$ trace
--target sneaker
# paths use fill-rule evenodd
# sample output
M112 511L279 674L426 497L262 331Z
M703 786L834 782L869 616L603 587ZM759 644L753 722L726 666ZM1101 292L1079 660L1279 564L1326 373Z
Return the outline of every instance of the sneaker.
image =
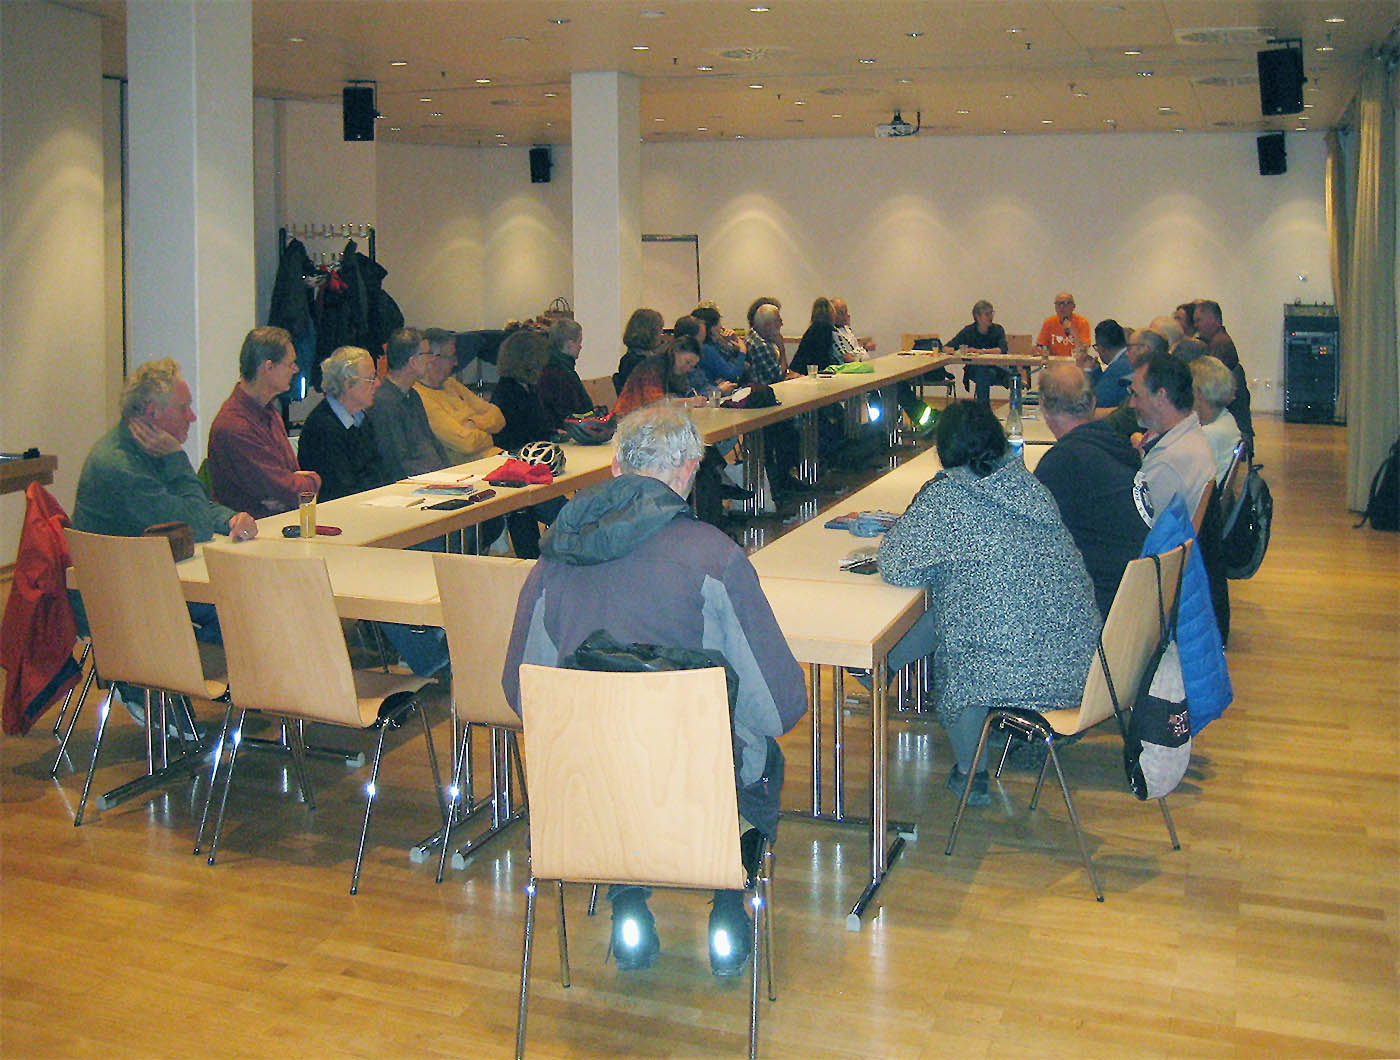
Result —
M750 954L751 947L752 921L745 907L744 891L719 891L715 893L708 925L709 953L712 972L716 977L728 978L740 975Z
M647 905L645 896L636 888L612 900L612 924L611 947L620 971L631 971L649 968L655 961L659 953L660 945L652 914Z
M967 801L968 806L983 806L990 805L991 799L989 792L989 780L988 771L983 770L976 773L973 778L972 788ZM949 775L946 785L947 789L960 799L966 780L966 774L955 764Z

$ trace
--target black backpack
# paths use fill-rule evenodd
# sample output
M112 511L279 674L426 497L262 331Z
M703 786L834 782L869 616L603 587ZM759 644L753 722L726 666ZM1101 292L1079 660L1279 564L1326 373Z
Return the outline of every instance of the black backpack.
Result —
M1251 465L1238 495L1225 518L1221 534L1221 548L1226 576L1231 579L1245 579L1252 576L1261 564L1269 543L1273 511L1273 503L1270 490L1260 473L1261 465Z
M1366 510L1357 528L1369 521L1373 529L1387 531L1400 531L1400 439L1391 446L1387 456L1382 462L1371 482Z

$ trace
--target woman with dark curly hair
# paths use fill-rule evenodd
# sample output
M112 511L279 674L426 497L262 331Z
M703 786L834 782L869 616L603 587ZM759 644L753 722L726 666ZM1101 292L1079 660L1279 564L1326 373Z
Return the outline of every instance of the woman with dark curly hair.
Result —
M665 398L688 398L697 406L704 404L705 398L697 396L689 380L690 374L699 362L700 354L699 345L693 337L683 336L668 343L662 350L639 363L633 370L621 390L612 411L613 417L620 417L635 409Z
M927 589L929 610L890 653L890 673L922 656L929 656L936 708L951 741L956 762L947 785L959 795L972 762L987 709L1014 706L1041 711L1077 707L1097 640L1099 617L1090 577L1052 496L1011 450L1000 422L985 404L962 400L946 408L938 421L935 445L944 469L923 487L880 544L878 569L889 584ZM986 770L977 772L969 804L986 805L990 800Z

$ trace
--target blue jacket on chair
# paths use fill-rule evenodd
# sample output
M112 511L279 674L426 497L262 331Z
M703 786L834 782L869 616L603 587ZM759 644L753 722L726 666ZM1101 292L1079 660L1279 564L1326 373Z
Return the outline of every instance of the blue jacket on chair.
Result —
M1223 647L1212 604L1206 571L1197 546L1192 549L1183 575L1176 631L1176 636L1193 738L1211 721L1220 716L1232 700L1233 694ZM1191 521L1181 497L1177 496L1157 518L1144 543L1142 556L1166 552L1195 537Z

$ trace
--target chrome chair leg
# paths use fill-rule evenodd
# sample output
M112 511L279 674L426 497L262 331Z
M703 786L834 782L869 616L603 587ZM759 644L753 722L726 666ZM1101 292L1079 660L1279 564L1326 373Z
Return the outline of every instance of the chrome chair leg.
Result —
M78 809L74 821L75 828L81 824L88 800L109 713L115 686L111 685L99 708L99 718L90 765L85 779Z
M207 792L193 851L195 855L200 855L210 807L212 803L220 763L229 732L229 724L233 709L231 700L226 702L225 711L213 749Z
M1085 842L1065 779L1062 772L1053 740L1047 740L1048 759L1053 762L1058 780L1063 794L1071 824L1078 844L1085 868L1099 902L1104 900L1103 893Z
M427 755L433 779L433 789L443 823L444 830L450 821L448 806L444 798L440 771L431 730L431 725L427 717L427 712L422 702L417 702L414 708L418 714L423 728Z
M70 686L68 693L66 694L54 721L52 733L55 739L59 738L65 716L73 696L73 687ZM91 640L85 640L83 650L78 664L80 673L84 668L91 653ZM90 678L83 685L83 690L78 702L80 706L85 695Z
M1166 800L1166 796L1162 796L1158 800L1171 841L1173 850L1180 850L1181 848L1174 825Z
M369 779L366 785L366 807L354 864L350 889L352 895L356 894L365 845L377 790L377 780L386 735L390 728L389 718L385 718L380 726ZM404 706L393 712L390 718L401 718L408 707Z
M596 883L591 886L590 898L586 915L590 917L594 916L596 912L599 888Z
M961 820L971 793L976 773L976 763L981 761L993 719L993 714L989 712L983 723L973 760L973 768L968 771L945 849L945 855L952 855Z
M528 987L531 959L536 896L538 882L532 873L526 889L527 901L522 949L522 957L516 1041L516 1060L523 1060L526 1029L527 1001Z
M230 754L213 837L207 862L211 866L215 863L229 791L231 787L238 750L241 742L241 731L246 711L239 710L237 721L232 734Z
M293 768L304 802L308 809L314 811L316 807L316 802L306 763L306 748L304 734L304 724L302 719L296 719L295 724L290 726L285 731L285 738L292 758ZM286 726L285 719L282 725Z
M564 894L564 885L563 880L556 881L559 930L559 942L561 983L564 988L570 987L570 972L568 954L567 930L565 917Z
M51 778L56 776L60 763L64 757L79 715L84 705L91 686L96 676L95 662L89 669L83 683L82 688L62 736L50 772ZM54 734L57 738L59 727L63 718L63 711L55 723ZM84 650L84 659L86 659L91 649L90 642ZM65 697L63 710L67 711L68 697ZM73 693L70 688L69 697Z
M1047 748L1046 758L1043 762L1028 808L1033 811L1037 808L1040 794L1042 790L1051 758L1050 749L1054 739L1047 737L1045 741ZM1058 761L1056 767L1058 772Z
M766 846L764 857L766 867L760 879L763 901L764 941L768 1000L774 1003L777 999L774 983L773 937L774 931L773 887L774 855L770 841Z
M760 888L756 885L752 905L753 916L751 946L751 973L749 1035L749 1060L756 1060L757 1054L758 1022L758 1005L760 978L760 959L762 939L761 925L764 914L764 904L760 894Z
M470 760L470 733L471 725L463 726L459 749L455 757L453 775L451 779L450 798L446 819L441 835L439 857L436 882L440 884L443 879L450 848L451 826L457 822L457 815L465 773L469 772Z

